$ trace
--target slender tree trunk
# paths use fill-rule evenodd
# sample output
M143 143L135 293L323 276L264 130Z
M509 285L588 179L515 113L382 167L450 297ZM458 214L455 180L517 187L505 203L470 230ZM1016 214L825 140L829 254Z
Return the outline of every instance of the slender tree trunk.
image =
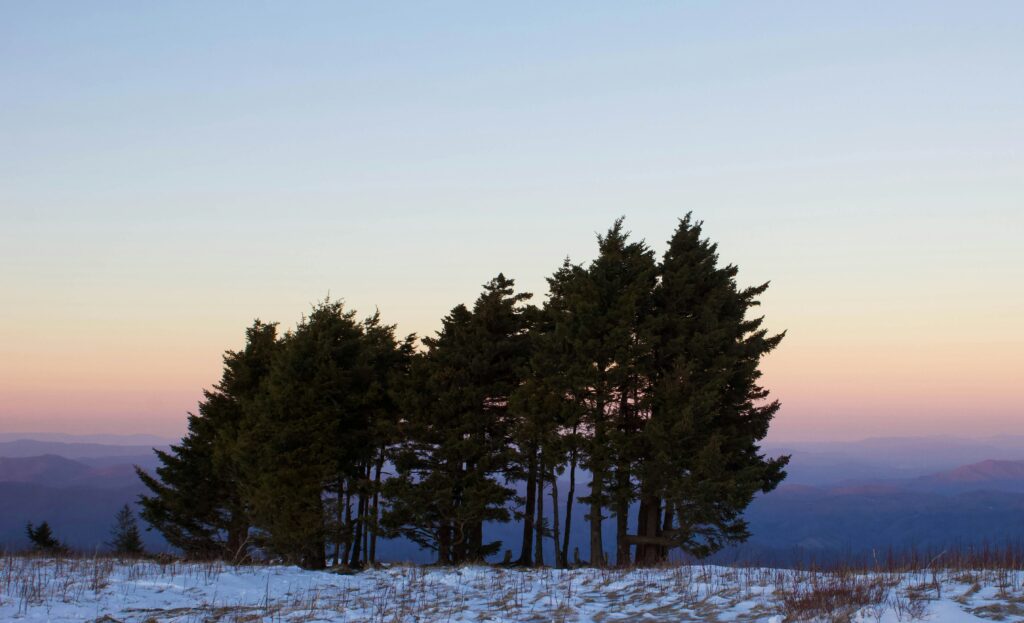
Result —
M371 466L368 462L365 469L364 487L363 495L365 498L363 506L363 511L360 516L363 527L363 540L362 544L363 560L365 562L367 558L369 550L369 539L370 527L369 519L370 497L370 491L365 487L369 487L371 472Z
M349 559L349 567L354 568L358 567L361 562L361 549L363 538L364 519L366 512L367 501L365 492L360 491L358 495L357 508L357 514L353 539L353 545L351 555Z
M550 473L552 507L552 534L554 562L554 566L559 567L562 563L560 540L559 495L556 470L553 467Z
M658 537L662 535L660 520L660 509L661 501L658 497L648 494L642 496L641 505L641 512L638 519L638 534L642 536ZM656 564L662 561L661 551L665 548L663 546L649 543L637 546L636 555L636 564L651 565Z
M590 485L590 565L597 567L603 567L606 563L603 547L602 531L603 489L605 476L604 467L604 459L601 455L606 451L604 447L606 443L604 432L605 404L602 400L598 400L596 404L592 452L592 477ZM602 387L603 383L599 381L598 385ZM603 370L604 366L598 366ZM593 455L598 455L595 459Z
M661 498L652 495L649 503L650 507L648 518L648 532L655 536L662 536L662 532L660 520L661 510ZM648 547L648 563L655 564L663 561L662 551L666 549L662 546L659 547Z
M342 536L344 527L343 513L344 483L343 479L339 479L336 504L336 518L335 533L332 564L336 567L339 563L340 559L340 552Z
M544 515L543 511L544 507L543 493L544 489L544 478L543 459L539 463L537 483L536 506L536 530L534 564L537 566L544 566L543 544L544 538Z
M673 529L674 520L673 511L673 506L666 500L665 505L664 518L662 526L662 532L663 534ZM665 561L668 559L668 548L662 546L658 551L659 561Z
M616 504L616 566L620 567L624 567L629 565L631 559L630 554L630 546L626 539L628 532L628 502L620 498Z
M484 560L483 551L483 521L479 521L474 523L470 534L471 538L470 544L472 552L472 556L473 560L482 562Z
M647 496L642 495L640 501L637 520L637 536L641 537L652 536L647 532L649 507ZM648 545L639 543L636 546L634 564L639 565L644 563L646 558Z
M619 448L619 455L616 466L615 475L616 488L615 493L616 535L616 566L625 567L631 562L630 545L627 541L628 531L629 507L631 493L630 458L626 452L625 448ZM629 391L628 384L623 384L620 388L620 395L618 415L620 420L618 426L621 436L627 437L633 434L629 401Z
M526 495L521 553L517 562L518 565L532 566L531 548L533 544L533 518L535 510L535 497L537 464L535 447L531 445L529 448L530 456L528 460L528 467L526 489Z
M342 561L348 561L352 544L351 539L352 535L351 496L352 483L350 479L346 488L344 500L344 510L345 514L344 527L344 539L343 537L344 547Z
M602 506L600 498L602 492L600 482L604 475L596 469L592 473L592 479L590 485L590 497L591 497L589 518L590 522L590 565L599 567L604 566L604 558L602 536Z
M438 564L445 565L451 563L451 526L447 523L440 526L438 536Z
M376 564L376 549L380 517L379 512L379 500L381 485L381 479L385 449L382 445L376 464L374 479L374 487L372 517L373 521L369 549L369 561L371 565Z
M561 567L568 568L569 564L569 550L571 531L571 523L575 492L575 481L577 461L577 451L574 447L570 453L569 482L569 488L567 494L566 505L565 528L563 536L562 555ZM576 427L573 432L575 439Z
M460 522L456 521L453 526L452 561L455 565L467 561L467 546L468 542L466 532L467 527L464 521Z

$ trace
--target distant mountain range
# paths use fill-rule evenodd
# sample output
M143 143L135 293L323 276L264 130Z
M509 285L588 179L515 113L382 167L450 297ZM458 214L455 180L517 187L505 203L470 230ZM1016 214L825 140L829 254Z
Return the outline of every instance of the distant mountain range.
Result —
M0 432L0 442L4 442L24 440L49 441L64 443L79 443L121 446L121 445L148 446L156 446L167 445L177 440L149 434L98 434L80 435L64 433L40 432Z
M845 443L812 443L765 447L768 454L792 453L790 476L775 492L757 497L746 514L753 537L745 544L718 554L718 560L754 560L776 564L812 559L824 562L853 555L880 556L889 548L930 548L937 551L949 546L1024 541L1024 438L979 441L945 438L894 438ZM0 547L25 547L24 523L48 520L58 536L74 547L88 549L104 546L116 511L125 503L134 503L145 490L135 477L133 464L151 471L158 464L150 446L33 439L0 441ZM380 552L386 559L428 561L431 555L402 540L381 542ZM487 538L504 540L503 547L519 551L519 525L489 525ZM585 507L574 507L573 544L586 556ZM146 532L147 546L156 551L167 547L155 532ZM613 551L613 518L606 522L606 550ZM577 473L577 494L585 494L588 474ZM559 484L564 496L568 483Z
M128 457L133 461L126 462L120 457L103 457L74 460L51 454L42 456L22 457L0 457L0 483L26 483L58 488L89 488L112 489L124 487L134 487L139 483L133 464L139 464L149 469L156 468L156 461L153 456Z
M1024 461L986 460L981 462L956 468L945 472L919 478L918 482L922 484L949 485L969 485L974 486L979 483L1013 483L1024 481Z
M21 548L26 546L25 525L29 522L49 521L58 538L73 547L88 550L105 548L115 513L126 503L133 504L144 490L134 471L135 464L152 471L158 463L151 446L45 441L34 439L20 439L0 442L0 530L0 547ZM156 532L143 532L147 547L159 551L168 546Z
M1012 436L983 439L968 439L936 436L932 437L910 437L873 438L852 442L825 442L765 443L762 449L771 456L790 454L793 458L788 469L787 484L828 485L844 481L893 480L914 478L990 460L1024 460L1024 437Z
M0 457L19 458L53 455L73 459L116 459L123 463L132 463L134 459L142 457L152 457L154 446L165 450L168 445L116 445L92 443L43 441L31 439L23 439L4 442L0 442Z
M947 481L944 474L920 479L905 486L886 484L847 485L825 488L783 484L774 492L756 499L746 513L753 536L747 543L723 554L726 558L762 560L767 563L788 563L796 560L826 562L852 555L883 555L888 549L903 550L910 548L938 552L951 547L1024 542L1024 480L976 481L977 488L959 491L959 483Z

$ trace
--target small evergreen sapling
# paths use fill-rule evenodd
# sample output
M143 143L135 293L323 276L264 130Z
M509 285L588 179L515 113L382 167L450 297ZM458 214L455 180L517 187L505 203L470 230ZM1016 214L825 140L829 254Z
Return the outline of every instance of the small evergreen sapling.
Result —
M28 537L32 544L33 551L40 552L54 553L65 549L63 545L54 537L52 530L47 521L43 521L38 526L34 526L31 522L26 525L26 532Z
M115 524L111 532L111 540L108 544L116 554L127 556L139 556L144 554L144 548L136 518L129 505L125 504L118 512L115 519Z

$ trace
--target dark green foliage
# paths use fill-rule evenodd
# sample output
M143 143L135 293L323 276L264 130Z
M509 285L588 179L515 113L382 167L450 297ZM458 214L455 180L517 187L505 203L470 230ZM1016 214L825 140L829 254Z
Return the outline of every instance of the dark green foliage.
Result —
M363 323L364 337L363 364L367 369L369 381L364 388L363 403L369 417L369 450L361 470L367 474L361 494L363 510L359 517L369 532L369 538L362 554L369 563L375 563L376 541L380 533L380 499L382 492L382 477L389 450L402 440L402 432L400 426L401 412L396 399L407 385L411 363L415 349L415 335L409 335L400 341L396 338L395 325L382 325L379 313L375 313ZM350 563L359 563L358 556L350 557Z
M668 517L641 525L640 535L663 538L690 553L703 556L749 536L741 514L757 492L771 491L783 478L788 457L768 460L759 454L757 443L767 435L769 422L780 407L778 402L768 401L768 392L758 385L760 359L780 343L784 334L770 335L762 326L762 318L747 316L769 284L743 289L736 285L736 266L719 266L716 245L701 237L701 226L687 215L679 224L660 265L660 282L654 293L654 311L646 324L651 340L651 419L643 436L645 451L642 466L647 512L656 516L660 506ZM649 562L663 556L663 548L653 545L638 551L638 559Z
M563 420L563 432L570 427L574 433L569 448L578 450L584 463L591 473L590 491L582 500L589 503L591 563L603 565L601 522L608 507L616 516L620 559L625 543L629 504L635 498L632 469L638 451L636 437L643 424L642 402L648 389L643 367L647 346L641 328L650 311L652 291L656 275L654 256L643 242L631 242L620 218L598 241L599 255L586 269L566 262L549 281L552 290L546 307L546 335L540 336L533 362L537 381L555 400L563 403L560 408L545 408Z
M519 392L538 422L532 425L558 465L578 455L591 472L590 492L580 499L590 504L590 563L603 565L601 518L615 516L616 564L629 564L634 544L638 562L656 562L665 558L668 548L677 547L702 556L747 536L741 514L757 491L769 491L781 480L786 459L766 460L758 454L757 441L763 438L778 404L765 401L768 393L757 385L759 360L782 340L760 329L761 320L745 317L767 286L740 290L735 283L736 267L718 267L715 246L700 238L700 228L687 217L683 219L660 265L643 242L631 242L619 219L598 242L598 258L585 268L567 262L549 279L550 295L535 331L530 380ZM630 534L630 506L640 500L636 534Z
M500 542L486 542L483 532L484 521L508 521L514 490L501 481L512 458L509 398L521 380L529 353L527 312L523 304L531 295L514 293L514 282L500 274L487 284L471 310L459 304L444 319L436 338L425 338L426 354L416 357L402 403L406 419L403 423L404 439L395 450L394 459L397 475L385 485L390 507L384 519L391 530L437 551L440 563L479 560L500 548Z
M169 543L191 557L241 559L248 544L249 520L242 498L241 468L237 446L243 414L243 407L255 399L277 348L276 325L257 321L246 332L246 346L242 351L225 353L222 380L213 389L204 391L204 400L199 404L199 415L189 414L188 433L179 444L171 446L170 452L156 451L161 463L154 476L137 468L137 474L153 495L140 496L141 516L153 527L160 531Z
M157 468L155 477L138 468L136 473L153 494L149 496L140 496L141 516L154 528L158 530L171 545L183 551L187 556L197 558L210 558L227 555L225 511L223 501L225 497L224 484L215 475L212 458L215 435L213 425L206 418L190 414L188 421L189 432L178 445L171 445L170 452L156 451L162 465ZM201 404L200 413L205 409Z
M377 314L360 323L340 302L324 301L284 337L261 391L246 411L247 428L241 446L245 452L245 496L262 547L271 554L308 568L326 567L328 545L333 545L333 563L359 566L373 557L378 527L379 491L386 451L399 435L399 419L392 388L404 378L413 349L411 336L399 343L393 326L382 324Z
M134 514L129 505L125 504L115 517L115 524L111 532L111 540L108 544L115 553L124 556L140 556L144 554L144 549L139 528Z
M353 311L346 311L340 302L324 301L281 340L281 348L266 379L264 389L250 408L246 445L250 452L246 494L253 520L260 533L260 543L271 553L308 568L323 568L326 563L325 554L328 532L324 492L337 491L344 479L357 476L357 465L370 449L368 419L360 399L368 378L360 370L362 331Z
M602 519L615 518L615 564L658 563L673 547L701 557L748 536L742 513L757 493L771 491L782 479L787 458L765 459L758 446L779 406L760 385L759 361L783 340L762 328L762 319L748 316L767 287L739 288L736 266L718 266L717 251L689 216L682 219L660 263L644 241L632 241L620 218L598 241L598 256L586 266L566 261L548 280L550 295L540 310L502 274L487 283L472 307L456 305L418 353L412 335L401 341L377 313L361 322L339 302L324 301L280 340L275 325L253 324L244 351L226 353L223 380L205 395L197 415L190 415L188 436L160 456L156 477L138 472L154 495L142 497L142 516L188 555L238 560L252 543L262 555L311 568L374 563L378 535L403 536L437 552L441 564L482 560L502 547L484 535L484 522L523 521L519 565L543 564L543 539L553 538L557 565L568 566L573 502L589 504L591 565L608 564L602 545ZM578 499L575 478L579 465L590 471L589 491ZM555 513L545 518L544 496L549 494ZM568 473L568 491L559 491L559 476ZM515 495L515 482L526 484L523 498ZM629 512L639 502L633 532Z
M33 551L44 553L54 553L62 551L66 549L54 536L48 522L44 521L36 526L29 522L26 527L26 533L32 545Z

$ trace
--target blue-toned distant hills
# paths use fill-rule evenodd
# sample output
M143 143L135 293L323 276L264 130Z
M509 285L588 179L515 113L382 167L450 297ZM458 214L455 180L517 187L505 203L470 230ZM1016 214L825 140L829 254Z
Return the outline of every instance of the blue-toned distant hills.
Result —
M72 547L87 550L105 547L116 512L126 503L133 503L144 489L134 472L134 464L152 470L157 464L152 445L127 445L106 443L55 441L35 439L0 440L0 547L19 549L26 546L25 527L27 522L48 521L60 539ZM146 547L160 551L168 546L156 532L143 532ZM132 437L131 441L145 440Z
M769 454L792 453L790 476L776 491L756 499L747 512L753 535L748 543L717 555L720 561L746 560L768 564L788 564L798 559L825 562L854 555L879 556L890 547L940 550L947 547L985 543L1024 542L1024 438L1008 438L980 441L939 437L874 439L843 443L809 443L765 446ZM133 503L144 489L135 476L133 464L152 471L157 464L150 445L80 442L66 436L63 440L0 440L0 547L24 548L26 522L49 521L59 538L80 549L104 548L115 513L125 503ZM432 555L403 540L383 541L378 549L383 559L429 561ZM488 539L502 539L504 546L518 553L520 528L515 524L488 526ZM585 507L574 507L573 543L586 557ZM159 551L167 547L157 533L145 532L147 547ZM577 494L584 494L589 476L581 470L577 475ZM607 551L614 551L611 519L606 528ZM564 477L559 488L564 500L568 484Z

